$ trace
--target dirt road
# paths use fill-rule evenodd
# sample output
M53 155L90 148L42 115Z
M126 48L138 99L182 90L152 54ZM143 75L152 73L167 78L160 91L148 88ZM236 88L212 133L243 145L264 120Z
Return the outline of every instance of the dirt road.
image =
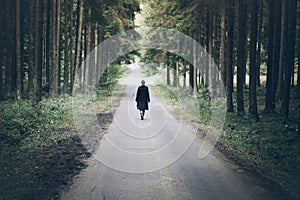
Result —
M243 170L214 150L203 159L199 159L199 150L201 146L201 141L195 137L195 129L183 118L179 119L172 116L169 111L153 94L150 87L151 98L150 111L146 112L145 120L140 120L138 112L135 107L134 96L142 76L138 68L134 66L128 76L120 81L128 86L126 92L114 114L114 119L101 141L99 148L94 152L93 156L88 162L89 166L76 177L71 188L62 195L63 200L85 200L89 199L106 200L143 200L158 199L165 200L169 199L200 200L242 200L253 200L284 199L284 196L280 196L277 191L273 190L258 178ZM154 81L144 77L147 83Z

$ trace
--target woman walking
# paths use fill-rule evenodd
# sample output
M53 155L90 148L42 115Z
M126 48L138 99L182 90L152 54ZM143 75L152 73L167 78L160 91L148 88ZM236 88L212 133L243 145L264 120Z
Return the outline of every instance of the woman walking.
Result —
M140 110L140 114L141 120L144 120L145 110L147 110L149 109L148 104L150 101L149 91L147 85L146 87L145 82L143 79L141 82L142 85L138 87L137 93L136 96L137 108L138 109Z

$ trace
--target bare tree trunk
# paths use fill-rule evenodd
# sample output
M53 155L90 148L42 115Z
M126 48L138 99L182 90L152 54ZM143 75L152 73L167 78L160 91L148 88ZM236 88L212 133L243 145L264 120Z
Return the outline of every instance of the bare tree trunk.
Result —
M273 72L273 58L274 50L273 52L274 46L273 48L274 40L274 31L275 11L275 0L269 0L269 28L268 47L268 51L267 70L266 91L265 110L265 111L269 112L273 110L274 110L275 106L273 101L272 98L272 94L273 76L272 78Z
M180 86L179 79L180 75L179 77L179 65L180 67L179 61L176 61L176 86L178 90Z
M84 90L87 91L88 89L91 77L91 54L90 56L91 48L91 33L92 29L90 19L91 21L91 9L89 5L87 4L86 4L88 8L87 7L88 13L88 20L89 20L88 24L86 28L85 36L86 42L85 41L86 46L85 53L86 54L85 59L85 67Z
M187 62L188 61L184 60L184 64L183 68L184 66L183 71L183 88L186 88L186 78L187 66Z
M170 56L168 52L167 53L166 55L167 59L166 57L167 61L166 65L167 69L167 85L170 85L171 84L170 75Z
M54 97L57 95L58 91L57 92L58 86L58 69L57 56L58 58L57 49L57 32L57 25L56 27L57 21L57 0L52 0L52 14L51 33L51 62L49 80L49 95L50 97Z
M191 64L189 64L189 86L190 94L193 94L194 90L194 66Z
M75 61L75 68L74 72L73 79L72 87L74 87L75 77L78 75L80 63L81 49L82 35L82 31L83 13L83 0L78 0L78 4L79 9L78 10L78 18L77 27L78 25L77 34L76 54ZM72 91L73 93L73 90Z
M299 79L300 75L299 64L298 62L298 73L297 77L298 81L297 79L298 84L297 82L298 92L298 135L300 132L300 83ZM300 57L299 55L298 59Z
M51 40L50 33L51 29L50 25L51 11L51 0L47 0L46 4L47 10L46 15L47 15L46 19L47 19L45 40L46 40L45 45L46 45L45 50L46 64L45 62L46 78L46 82L48 85L48 89L49 87L50 81L50 70L51 58L50 53L51 55ZM49 93L49 88L48 90Z
M239 5L238 16L238 35L237 62L237 110L238 114L242 114L243 115L245 111L244 104L243 89L244 91L244 69L246 68L245 63L246 57L246 20L246 6L245 1L241 0L240 0L238 4Z
M298 60L298 70L297 79L298 97L298 134L300 134L300 38L299 40L300 32L300 28L298 30L298 50L297 54ZM299 19L298 22L298 27L300 27L300 21Z
M55 46L56 51L55 62L57 66L56 68L57 74L57 79L56 77L57 83L57 89L55 89L56 96L59 93L61 84L61 72L61 59L60 42L60 35L61 19L60 21L61 15L61 0L56 0L57 2L56 22L56 37L55 35L56 48Z
M6 33L5 52L5 57L6 61L5 66L5 99L6 99L11 97L12 87L12 47L13 47L12 43L11 22L11 1L7 1L5 2L6 4L6 25L5 30L6 28Z
M198 68L197 59L197 43L195 39L194 40L193 48L194 54L193 69L193 95L196 96L197 94L197 66Z
M67 93L68 91L69 86L70 68L70 54L69 56L70 51L69 50L70 48L71 32L69 32L69 29L71 25L72 27L72 22L70 18L70 7L72 7L73 6L71 1L66 1L65 4L64 10L65 20L65 28L64 33L65 37L64 46L64 72L63 89L64 93Z
M42 49L43 43L42 44L43 32L43 19L42 14L43 12L42 7L43 9L42 1L37 0L36 3L36 18L35 25L36 29L35 40L35 76L34 81L35 101L36 103L42 100L42 57L43 53Z
M70 0L70 5L69 9L70 15L70 25L68 29L69 31L70 42L69 55L69 64L70 62L69 69L69 89L68 91L71 95L72 91L73 75L73 74L75 66L75 59L72 59L74 54L73 51L74 46L74 42L73 35L74 37L73 24L73 5L74 1L72 0Z
M0 20L0 46L3 48L0 48L0 67L1 65L0 70L0 100L3 100L4 98L4 89L3 85L4 87L3 80L3 71L2 67L4 63L3 64L4 60L4 53L3 49L4 49L3 47L5 46L3 41L5 31L4 30L4 17L1 17ZM4 9L0 9L0 14L1 16L5 16ZM5 6L4 4L3 6Z
M226 64L225 60L226 56L225 46L226 38L226 5L225 0L222 1L221 19L221 27L220 44L220 58L221 78L223 82L224 83L220 86L222 87L226 87ZM220 92L225 91L225 88L222 88ZM226 94L221 94L221 96L224 96Z
M262 33L263 29L262 31L263 25L263 1L260 1L259 17L259 21L258 36L258 42L257 59L257 86L259 87L261 86L260 75L261 56L262 46Z
M103 51L102 46L98 45L104 40L104 31L102 26L98 24L97 33L97 42L98 46L97 49L97 53L96 70L96 86L100 85L99 84L99 82L103 72L103 67L101 57L103 53Z
M250 27L251 25L250 32L250 81L249 88L250 86L249 95L249 113L253 115L255 117L256 121L259 121L259 119L257 107L257 91L256 84L257 82L256 77L257 77L256 73L257 65L256 55L257 41L257 29L258 15L257 10L258 4L258 0L252 0L251 3L250 10L251 18Z
M233 92L233 47L234 27L234 19L233 2L234 1L230 0L230 4L228 6L228 13L225 15L227 15L228 27L227 25L228 31L227 45L228 50L227 55L226 77L227 97L227 110L228 112L232 112L234 111L232 94Z
M284 86L283 87L283 95L282 108L282 112L286 119L290 118L289 117L290 94L291 81L291 77L292 67L294 66L295 52L295 46L296 26L297 6L297 1L291 0L289 0L289 21L288 32L287 51L286 64L284 69L283 82Z
M16 25L15 29L16 33L16 70L16 97L17 101L21 100L21 40L20 42L21 36L20 37L21 31L20 14L20 0L16 0L15 8L16 20Z
M279 70L278 83L278 97L281 101L282 97L283 91L283 70L285 65L286 55L286 45L287 41L288 21L288 1L283 1L282 6L282 17L281 24L282 22L281 29L281 33L280 52Z
M35 70L34 62L35 52L34 48L35 38L35 11L34 7L36 3L35 4L35 0L30 0L30 13L29 32L29 42L28 47L29 51L28 72L28 93L29 99L34 99L34 93L35 95L34 88L34 80L35 74L34 76Z
M282 15L281 8L281 0L275 0L275 6L274 25L274 31L273 46L274 50L273 50L272 69L272 87L271 91L272 91L271 97L272 103L272 108L274 108L275 110L276 106L275 105L276 101L275 97L278 86L278 81L280 56L280 48L281 28L281 13Z
M96 34L95 36L96 32L96 27L94 23L91 28L91 49L90 53L91 55L90 60L91 58L90 62L91 64L90 69L89 86L95 86L93 85L94 81L95 65L96 51L94 50L95 46Z

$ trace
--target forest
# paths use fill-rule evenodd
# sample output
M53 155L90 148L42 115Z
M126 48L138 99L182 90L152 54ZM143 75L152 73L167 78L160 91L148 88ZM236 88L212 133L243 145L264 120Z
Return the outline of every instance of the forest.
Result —
M49 198L55 196L60 185L68 182L71 177L83 167L79 158L89 156L72 152L82 148L72 121L71 99L77 74L81 77L81 85L84 89L96 80L96 88L107 91L100 93L98 101L103 104L101 112L108 108L103 99L111 95L111 89L116 85L119 78L126 73L126 65L140 59L141 63L157 62L167 74L166 82L160 84L173 88L176 93L186 90L200 101L207 88L214 88L214 83L218 80L223 80L226 99L227 118L224 129L224 137L221 142L236 155L242 154L241 162L253 162L245 165L256 168L284 188L295 195L299 195L295 189L299 186L299 181L292 178L299 169L300 154L299 150L300 116L300 0L175 0L171 1L159 0L21 0L6 1L1 0L0 16L0 125L1 152L0 161L1 173L0 183L10 182L8 176L16 180L22 177L23 181L8 185L6 189L0 189L0 194L8 198L20 199L23 194L28 198L38 198L46 193ZM204 74L195 66L174 53L155 49L149 49L145 51L134 51L119 58L112 63L98 59L103 56L89 55L96 46L115 35L138 27L135 23L137 14L143 15L143 24L138 26L157 27L176 30L190 37L202 46L213 59L219 70L216 77L208 77L208 73ZM70 154L71 162L67 163L68 172L62 170L54 177L50 177L54 184L50 186L41 179L50 176L46 171L54 165L63 165L62 153ZM150 68L144 70L151 74L156 73L158 69ZM59 177L59 173L68 173L67 179ZM43 169L37 172L33 166ZM90 64L82 65L87 59ZM24 162L25 157L33 158ZM244 153L253 148L252 153ZM26 173L35 178L27 178ZM21 169L26 169L22 176Z

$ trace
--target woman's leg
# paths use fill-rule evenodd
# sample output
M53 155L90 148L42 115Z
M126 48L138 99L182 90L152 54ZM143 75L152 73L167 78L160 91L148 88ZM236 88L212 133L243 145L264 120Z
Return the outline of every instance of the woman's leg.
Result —
M142 109L140 111L141 120L145 119L144 118L145 111L146 110Z

